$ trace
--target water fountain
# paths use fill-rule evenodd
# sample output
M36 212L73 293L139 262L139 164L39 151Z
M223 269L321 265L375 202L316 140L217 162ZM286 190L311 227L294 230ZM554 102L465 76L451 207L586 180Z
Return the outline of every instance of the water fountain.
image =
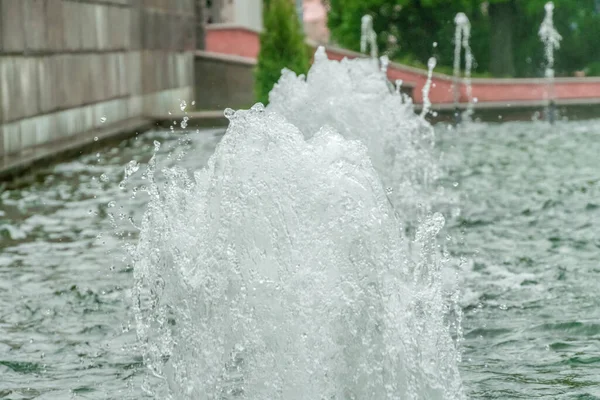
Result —
M471 73L473 62L473 57L469 43L471 31L471 26L468 17L462 12L457 14L454 21L456 26L454 42L455 44L453 74L454 75L453 88L456 122L463 120L469 121L473 113L474 103L472 94ZM466 87L468 102L467 108L461 116L458 107L460 99L460 85L461 61L461 46L465 53L465 76L464 80Z
M554 68L554 51L560 47L561 36L555 28L553 21L553 15L554 5L552 1L545 3L545 17L540 27L538 34L544 45L546 63L545 76L546 81L545 100L547 102L546 111L546 119L551 123L553 123L556 117L554 84L554 77L555 73Z
M371 58L377 58L378 54L377 35L373 27L373 17L370 15L364 15L361 20L361 52L366 54L367 50L367 46L370 50L370 54Z
M428 69L426 82L422 89L423 102L423 106L420 115L421 118L425 118L425 117L431 110L432 104L429 95L431 88L432 84L433 70L437 64L437 60L432 56L428 61L427 65Z
M231 124L205 170L192 172L179 168L165 169L166 184L159 186L154 180L155 161L151 162L147 173L150 198L135 256L135 291L138 334L145 360L156 383L145 388L156 397L181 399L368 399L463 399L464 395L457 367L460 356L453 337L460 338L460 311L452 297L454 290L441 278L448 270L447 256L440 251L436 236L445 223L442 214L431 212L437 195L444 196L435 185L437 166L431 151L433 130L397 93L389 91L380 69L369 60L330 61L321 47L306 78L286 70L271 94L268 108L258 104L247 111L225 111ZM412 234L405 233L411 223L415 228Z

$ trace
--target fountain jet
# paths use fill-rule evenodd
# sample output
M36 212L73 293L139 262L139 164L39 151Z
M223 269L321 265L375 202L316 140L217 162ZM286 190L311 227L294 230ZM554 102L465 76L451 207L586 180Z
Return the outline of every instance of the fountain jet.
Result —
M373 27L373 20L372 16L368 15L364 15L361 20L361 52L366 54L368 46L370 49L370 54L371 58L377 58L378 54L377 35Z
M231 123L205 169L193 172L180 167L163 170L164 184L154 180L155 159L150 162L147 190L150 197L135 255L135 309L140 348L153 381L146 388L153 398L208 400L304 399L465 399L458 368L460 356L453 337L460 337L460 310L453 290L441 277L450 275L448 257L441 251L436 238L446 222L435 205L437 163L432 153L433 131L428 123L414 114L413 106L388 89L380 68L370 59L330 61L321 47L306 78L287 70L271 93L269 107L258 104L246 111L225 111Z
M540 27L538 34L544 45L546 63L545 76L546 81L545 100L547 102L546 111L547 120L551 123L553 123L555 119L555 102L554 79L555 75L554 66L554 51L560 48L560 42L563 38L554 27L553 16L554 5L552 1L545 3L545 17Z
M472 93L471 72L474 59L471 50L469 40L470 40L471 28L470 22L466 14L461 12L456 15L455 20L456 27L455 31L454 70L453 68L454 76L453 88L456 122L458 123L462 120L470 121L473 112L474 104ZM465 76L464 80L466 87L468 102L467 108L461 116L459 109L460 95L461 53L461 46L465 53Z

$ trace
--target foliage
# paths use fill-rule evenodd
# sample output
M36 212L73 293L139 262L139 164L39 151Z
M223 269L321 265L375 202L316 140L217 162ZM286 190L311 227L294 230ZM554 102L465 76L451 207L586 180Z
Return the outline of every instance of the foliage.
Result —
M409 57L424 63L432 54L438 58L438 65L450 67L453 61L454 16L459 12L464 12L469 17L472 27L471 45L476 61L476 72L486 73L499 57L505 56L499 51L494 51L498 43L492 44L492 28L493 12L501 7L509 7L512 15L509 21L504 22L507 32L501 34L499 38L511 43L501 48L512 49L512 60L516 76L542 76L545 69L543 47L538 36L539 27L544 17L544 6L546 0L330 0L331 9L329 23L333 39L342 46L355 50L359 50L361 17L365 14L372 14L374 27L378 35L379 48L384 50L394 59ZM556 75L571 75L578 70L584 70L589 66L588 72L598 71L592 65L600 60L600 24L600 2L593 0L554 0L555 6L554 21L557 29L563 37L561 47L556 54ZM438 45L433 47L435 41Z
M258 100L264 104L268 104L268 94L279 79L283 68L287 68L299 74L305 74L309 67L309 59L303 33L293 4L288 0L269 0L265 5L265 18L264 29L260 37L260 51L255 75L256 77L255 92Z

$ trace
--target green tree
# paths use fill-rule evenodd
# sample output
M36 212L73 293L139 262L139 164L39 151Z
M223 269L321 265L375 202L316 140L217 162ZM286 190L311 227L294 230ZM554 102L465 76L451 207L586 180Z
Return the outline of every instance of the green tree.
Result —
M258 100L264 104L268 104L268 96L275 83L280 79L282 68L287 68L299 74L305 74L309 67L309 58L304 41L304 35L297 17L294 4L289 0L270 0L265 3L264 20L265 18L264 29L260 37L260 51L257 65L255 91Z
M438 58L438 65L442 68L452 66L454 27L454 17L457 12L465 12L470 19L472 28L471 45L476 60L477 72L490 72L496 76L542 76L545 69L543 47L537 33L544 16L544 6L546 0L330 0L331 9L329 23L333 39L341 46L355 50L359 50L361 16L369 13L373 18L374 28L378 34L379 48L387 52L394 59L401 61L417 61L423 65L432 54ZM600 71L600 41L596 40L600 33L600 10L596 0L554 0L555 5L554 22L563 37L561 48L556 55L556 75L571 75L573 71L588 68L590 72ZM431 45L435 42L439 45L435 48Z

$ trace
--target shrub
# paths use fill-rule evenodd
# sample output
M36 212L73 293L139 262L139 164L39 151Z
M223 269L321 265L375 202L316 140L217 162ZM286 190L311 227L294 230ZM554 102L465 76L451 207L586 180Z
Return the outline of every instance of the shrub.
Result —
M264 28L260 38L260 51L255 75L256 79L255 87L256 99L266 105L268 101L268 96L275 83L279 80L283 68L289 69L298 74L305 74L309 67L309 59L304 41L304 35L293 3L289 0L269 0L265 5L265 18Z

